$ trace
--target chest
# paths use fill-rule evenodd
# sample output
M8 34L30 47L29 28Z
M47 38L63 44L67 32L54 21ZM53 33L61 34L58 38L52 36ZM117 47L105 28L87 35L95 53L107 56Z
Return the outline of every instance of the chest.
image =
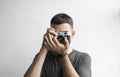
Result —
M62 69L60 65L60 64L57 59L49 57L49 59L46 59L44 68L46 76L47 77L63 77L62 74Z

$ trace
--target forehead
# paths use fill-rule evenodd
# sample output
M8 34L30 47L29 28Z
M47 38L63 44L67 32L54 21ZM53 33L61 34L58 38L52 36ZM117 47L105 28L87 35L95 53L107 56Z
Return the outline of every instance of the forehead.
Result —
M56 29L56 31L71 31L72 30L71 26L67 23L62 23L64 24L61 24L53 26L54 29Z

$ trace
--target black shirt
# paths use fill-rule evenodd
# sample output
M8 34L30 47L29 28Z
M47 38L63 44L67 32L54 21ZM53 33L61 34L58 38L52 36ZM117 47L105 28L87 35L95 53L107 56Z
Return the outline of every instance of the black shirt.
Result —
M91 77L91 60L90 56L86 53L81 52L74 50L68 55L71 62L74 68L79 75L81 77ZM49 51L47 54L44 64L42 69L41 76L42 77L63 77L62 70L62 69L59 62L55 56Z

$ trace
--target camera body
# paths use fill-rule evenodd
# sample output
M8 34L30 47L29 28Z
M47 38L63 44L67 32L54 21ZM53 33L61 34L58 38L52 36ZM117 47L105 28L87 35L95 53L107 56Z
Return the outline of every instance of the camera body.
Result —
M61 31L63 32L58 32L57 38L60 43L65 43L65 38L66 36L69 43L71 42L70 33L67 31Z

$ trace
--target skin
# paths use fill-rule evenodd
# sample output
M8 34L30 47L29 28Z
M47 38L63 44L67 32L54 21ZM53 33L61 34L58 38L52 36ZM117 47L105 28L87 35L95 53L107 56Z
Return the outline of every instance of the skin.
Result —
M75 33L75 31L73 31L69 24L65 23L64 24L56 25L51 28L48 28L48 34L45 35L45 39L46 43L45 41L44 43L48 49L52 50L54 52L52 53L60 54L64 53L65 50L66 52L69 47L69 43L67 39L67 37L65 37L65 44L58 43L60 42L57 40L57 32L67 31L70 32L70 35L72 39Z
M57 32L62 31L69 31L71 33L71 37L72 39L75 33L69 24L65 23L62 24L56 25L52 27L47 29L47 31L44 36L43 44L41 48L39 53L38 54L35 58L33 62L25 74L24 77L40 77L41 71L43 66L44 60L45 62L46 55L49 49L50 51L51 49L52 53L57 54L62 54L66 52L68 52L69 47L69 43L66 37L65 40L65 44L58 43L60 42L57 40ZM59 60L61 66L63 70L63 76L66 77L80 77L75 70L72 65L68 56L69 55L67 55L63 57L58 59L58 62Z

